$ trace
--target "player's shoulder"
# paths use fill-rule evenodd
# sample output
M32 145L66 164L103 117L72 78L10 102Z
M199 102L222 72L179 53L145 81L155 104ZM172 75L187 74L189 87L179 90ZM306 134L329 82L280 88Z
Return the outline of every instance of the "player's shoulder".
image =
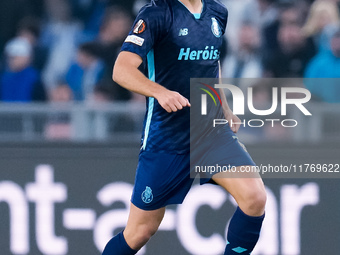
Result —
M205 0L205 3L210 11L214 13L214 14L223 18L228 16L228 11L227 7L218 0Z
M140 9L140 14L146 15L150 15L158 17L167 15L169 13L171 5L169 0L151 0L150 2Z

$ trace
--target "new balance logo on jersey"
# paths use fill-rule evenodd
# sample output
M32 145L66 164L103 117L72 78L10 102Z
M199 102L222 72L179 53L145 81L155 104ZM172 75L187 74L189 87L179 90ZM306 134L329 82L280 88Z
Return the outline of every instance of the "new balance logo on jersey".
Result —
M184 36L188 35L188 29L186 28L182 28L184 29L180 29L179 34L179 36Z

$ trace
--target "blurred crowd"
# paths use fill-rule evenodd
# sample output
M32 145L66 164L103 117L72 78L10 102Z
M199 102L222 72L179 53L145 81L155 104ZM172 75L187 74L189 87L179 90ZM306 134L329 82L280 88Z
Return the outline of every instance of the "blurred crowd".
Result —
M132 94L114 83L111 78L114 62L139 10L149 0L0 0L0 100L4 102L33 102L37 101L60 102L72 102L76 101L99 102L143 100L140 96ZM317 78L340 78L340 20L339 16L340 0L221 0L229 8L229 21L221 58L223 76L234 78L259 78L264 77L283 78L294 77ZM312 92L314 100L329 102L340 102L340 85L335 82L317 83L309 82L304 85ZM257 88L260 95L265 95L269 88Z
M311 92L314 100L322 101L331 103L340 102L340 85L337 80L327 78L340 78L340 23L339 16L340 0L317 0L313 1L303 0L225 0L225 4L229 7L229 13L230 17L227 32L228 51L222 66L224 77L243 78L257 78L266 77L279 78L306 78L301 86L307 87ZM263 84L254 88L254 93L258 92L258 101L265 100L271 100L271 87ZM308 79L310 78L324 78L322 79Z

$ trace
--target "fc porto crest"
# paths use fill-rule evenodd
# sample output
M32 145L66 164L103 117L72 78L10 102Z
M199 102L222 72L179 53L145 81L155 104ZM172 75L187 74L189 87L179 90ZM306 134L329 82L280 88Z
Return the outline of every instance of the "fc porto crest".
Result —
M146 186L146 188L143 192L141 196L143 202L148 204L148 203L152 202L153 198L152 189L150 187Z
M222 33L221 29L216 19L217 18L211 18L212 22L211 28L212 32L215 36L216 37L218 38L221 37Z

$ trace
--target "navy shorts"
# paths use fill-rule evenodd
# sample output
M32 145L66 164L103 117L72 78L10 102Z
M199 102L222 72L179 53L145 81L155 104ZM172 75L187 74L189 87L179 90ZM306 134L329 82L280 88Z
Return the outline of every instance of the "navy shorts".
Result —
M139 162L137 168L135 182L131 202L140 209L147 210L153 210L158 209L170 204L181 204L183 201L191 186L194 179L190 177L190 158L189 153L185 154L173 154L157 153L145 151L142 151L139 156Z
M215 164L236 166L251 165L255 164L246 150L243 144L241 144L235 134L229 128L218 135L218 139L212 140L210 136L206 141L203 141L199 144L196 157L192 155L190 163L190 153L184 154L169 154L145 151L141 151L137 168L134 187L131 202L140 209L147 210L153 210L161 208L171 204L181 204L190 189L194 179L190 172L194 170L190 168L190 164L205 165ZM212 182L211 175L201 176L200 180L201 184ZM196 162L193 163L193 157Z
M234 167L245 166L254 166L256 165L251 157L247 151L245 146L240 142L236 134L235 135L228 125L220 129L218 129L216 133L205 137L200 141L191 146L191 176L193 177L197 174L196 167L200 169L206 169L211 166L214 167L218 166L221 167L226 167L226 169L230 169ZM208 171L204 172L198 171L200 178L200 183L202 184L210 182L210 183L214 183L212 180L212 176L218 172L210 172Z

